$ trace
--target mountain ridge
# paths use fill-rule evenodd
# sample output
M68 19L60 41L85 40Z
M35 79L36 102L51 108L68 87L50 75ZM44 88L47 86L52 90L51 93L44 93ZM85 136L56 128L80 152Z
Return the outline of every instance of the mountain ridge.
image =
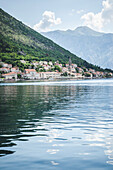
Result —
M70 32L74 33L75 32L85 34L86 32L93 33L95 36L96 34L102 36L100 35L107 34L113 34L111 33L98 32L86 26L80 26L78 27L73 30L69 29L65 30L57 30L45 32L41 32L41 34L42 34L46 33L44 34L49 33L56 32L69 33L67 32L71 33Z
M75 54L88 62L92 63L95 65L99 65L100 67L113 69L113 34L111 33L104 33L95 31L85 26L86 27L83 26L79 27L78 27L74 30L60 31L60 30L56 32L54 31L45 33L41 33L52 40L57 43L64 48Z

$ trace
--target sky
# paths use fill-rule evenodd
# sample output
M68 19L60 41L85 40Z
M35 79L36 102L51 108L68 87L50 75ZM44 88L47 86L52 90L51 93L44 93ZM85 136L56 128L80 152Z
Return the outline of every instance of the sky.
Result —
M43 32L57 30L65 30L69 29L73 30L78 27L81 26L87 26L97 31L111 33L109 32L113 33L113 0L0 0L0 8L1 8L16 18L32 28L39 32Z

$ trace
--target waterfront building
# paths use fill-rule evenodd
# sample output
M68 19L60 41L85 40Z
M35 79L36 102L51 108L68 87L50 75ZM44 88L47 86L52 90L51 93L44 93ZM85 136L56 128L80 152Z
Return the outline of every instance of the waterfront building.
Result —
M40 72L40 79L50 79L48 78L52 79L50 78L54 79L57 78L61 78L61 73L59 72Z
M18 67L12 67L11 70L11 72L19 72L20 71Z
M25 69L25 71L23 75L22 76L23 78L28 79L40 79L40 74L35 71L37 70L33 69Z
M3 72L8 72L6 73L10 72L10 69L6 67L2 67L1 69L0 67L0 71Z
M2 75L6 80L11 79L9 80L13 79L17 79L17 73L15 72L9 72L11 73L3 74Z

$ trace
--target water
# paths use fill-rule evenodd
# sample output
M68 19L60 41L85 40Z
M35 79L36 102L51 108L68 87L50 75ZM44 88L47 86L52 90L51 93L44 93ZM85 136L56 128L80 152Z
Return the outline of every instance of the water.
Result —
M50 170L56 169L61 170L82 170L80 169L89 170L97 169L105 170L109 170L113 169L113 79L107 79L105 80L94 80L47 82L2 83L0 85L0 170L26 170L24 169L33 170Z

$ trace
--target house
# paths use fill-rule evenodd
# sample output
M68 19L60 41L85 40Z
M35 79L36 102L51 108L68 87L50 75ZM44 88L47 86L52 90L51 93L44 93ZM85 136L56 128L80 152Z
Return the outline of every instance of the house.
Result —
M95 70L93 69L89 69L89 72L94 73L95 73Z
M47 65L49 63L47 61L43 61L43 65Z
M81 73L74 73L76 78L84 78L84 75L83 77Z
M77 64L72 64L72 67L76 68L77 66Z
M110 72L109 75L112 76L113 76L113 73Z
M52 66L47 65L43 65L43 67L46 71L52 68L50 67Z
M79 67L77 67L77 68L80 74L81 73L83 72L83 69Z
M12 68L12 64L8 64L7 68L8 66L8 68Z
M16 73L20 71L18 67L12 67L11 70L11 72L16 72Z
M34 62L30 64L32 65L36 68L39 64L38 62Z
M8 64L6 63L2 63L2 67L8 67Z
M8 64L8 68L12 68L12 64Z
M73 78L81 79L85 77L80 73L70 73L69 71L67 72L69 76L73 76Z
M47 79L51 78L56 79L57 78L61 78L61 73L59 72L40 72L40 78L43 79Z
M63 67L62 70L63 73L68 71L68 68L67 67Z
M100 72L101 76L104 76L104 72ZM110 73L109 72L109 74L110 74ZM112 74L112 73L111 72L111 74Z
M96 78L99 76L95 73L97 72L93 73L93 77Z
M43 61L39 61L39 65L42 66L43 65Z
M101 72L97 71L96 72L96 77L100 77L101 76Z
M69 67L69 64L66 64L66 67Z
M2 67L3 63L0 59L0 64Z
M58 60L53 64L55 65L59 65L59 61Z
M12 64L5 63L1 62L0 64L3 66L1 67L12 68Z
M17 73L13 72L9 72L11 73L3 74L2 75L6 80L11 79L17 79Z
M62 68L62 64L58 64L59 67Z
M84 72L88 72L88 69L86 67L82 67L84 71Z
M89 72L84 72L85 77L86 77L89 78L87 77L92 78L93 76L93 74Z
M3 72L8 72L6 73L10 72L10 69L5 67L1 67L3 68L0 68L0 71Z
M50 61L49 60L49 65L52 66L54 64Z
M41 74L37 73L35 69L25 69L25 73L21 76L23 76L23 78L28 79L40 79L40 75Z
M71 72L75 73L76 72L74 67L72 67L71 70Z

